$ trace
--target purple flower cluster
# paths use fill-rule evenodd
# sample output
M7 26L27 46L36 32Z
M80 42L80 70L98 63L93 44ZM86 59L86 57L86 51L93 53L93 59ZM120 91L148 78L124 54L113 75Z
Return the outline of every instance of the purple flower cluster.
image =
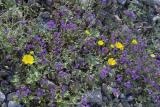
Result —
M64 30L76 30L77 29L77 25L71 22L65 23L64 20L61 20L61 28Z
M27 86L23 86L21 87L16 91L16 95L17 95L19 99L23 99L21 98L26 97L31 93L31 91Z
M59 32L54 32L53 37L53 42L54 46L53 47L53 53L57 56L59 56L60 55L62 50L63 42L61 35L61 33Z

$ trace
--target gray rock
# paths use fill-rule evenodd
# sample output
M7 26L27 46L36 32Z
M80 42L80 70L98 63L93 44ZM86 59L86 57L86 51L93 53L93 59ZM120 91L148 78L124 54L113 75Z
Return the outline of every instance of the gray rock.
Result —
M123 107L131 107L129 103L126 101L122 101L122 103Z
M122 103L119 103L117 107L123 107Z
M14 100L14 96L16 96L16 92L12 92L14 93L11 93L7 95L7 99L10 101Z
M89 92L86 94L88 101L89 102L93 104L103 105L102 104L102 98L101 89L97 89L91 92Z
M51 6L53 4L53 0L46 0L46 4L49 6Z
M1 91L0 93L0 102L3 102L5 100L5 96Z
M119 3L123 5L125 4L127 0L118 0L118 4Z
M150 6L152 6L156 5L160 6L160 0L142 0L144 3Z
M4 103L3 102L2 107L7 107L7 105L8 104Z
M23 107L23 106L18 104L14 101L9 101L8 106L9 107ZM2 107L3 107L3 106L2 105ZM5 106L4 105L4 107L5 107Z
M153 0L155 4L160 6L160 0Z

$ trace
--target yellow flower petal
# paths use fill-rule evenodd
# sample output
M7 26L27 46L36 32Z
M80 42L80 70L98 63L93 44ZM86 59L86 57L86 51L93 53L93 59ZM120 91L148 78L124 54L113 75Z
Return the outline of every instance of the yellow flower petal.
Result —
M108 64L113 66L114 65L118 64L117 63L115 59L113 58L109 58L108 60Z
M121 50L124 50L124 45L120 42L116 42L115 45L115 47Z
M98 40L98 45L100 46L102 46L106 43L102 40Z
M24 55L22 58L22 62L25 64L30 64L30 65L34 63L34 57L32 55L28 54Z
M131 44L136 45L138 44L138 41L135 39L134 38L131 42Z

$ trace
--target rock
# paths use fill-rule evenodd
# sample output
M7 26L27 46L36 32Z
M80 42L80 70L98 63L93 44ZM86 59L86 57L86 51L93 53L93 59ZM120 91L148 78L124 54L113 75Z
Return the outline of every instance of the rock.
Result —
M53 0L46 0L46 4L49 6L51 6L53 4Z
M122 103L123 107L131 107L129 103L126 101L122 101Z
M18 104L14 101L9 101L8 106L9 107L25 107L23 106ZM6 107L5 105L4 107ZM2 105L2 107L3 107L3 106Z
M155 4L155 5L159 5L160 7L160 0L153 0Z
M102 105L102 98L101 89L97 89L91 92L88 92L87 95L86 95L89 103L94 104Z
M3 102L5 100L5 96L1 91L0 93L0 102Z
M4 103L3 102L2 107L7 107L7 105L8 104Z
M119 103L117 107L123 107L122 103Z
M12 92L14 93L9 93L7 96L7 100L12 101L10 100L14 100L14 96L16 96L16 92Z
M118 4L119 3L123 5L125 4L127 0L118 0Z
M141 103L140 103L136 106L139 107L143 107Z
M2 79L3 81L3 78L7 78L8 76L8 72L4 70L1 70L0 73L0 81Z
M144 3L150 6L152 6L156 5L160 6L160 0L142 0Z
M160 16L154 16L152 20L154 21L152 22L155 22L159 20L160 20Z

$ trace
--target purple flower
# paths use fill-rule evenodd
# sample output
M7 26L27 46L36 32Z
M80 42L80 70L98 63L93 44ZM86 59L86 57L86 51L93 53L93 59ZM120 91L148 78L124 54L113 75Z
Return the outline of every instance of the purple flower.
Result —
M82 106L87 105L88 99L87 101L87 97L83 95L81 99L81 107L84 107Z
M105 42L109 41L108 40L106 36L102 35L101 34L99 38L103 40Z
M119 74L115 77L118 79L115 79L119 82L121 82L123 78L122 75Z
M44 57L42 57L39 61L39 63L43 64L43 65L48 63L50 61L48 60Z
M118 98L120 94L120 90L117 88L112 88L112 92L114 96Z
M101 0L101 4L105 5L110 3L112 1L110 0Z
M50 84L49 89L49 91L51 95L51 99L52 97L54 99L56 95L55 90L56 92L55 87L56 86L51 86Z
M136 19L136 15L133 11L127 10L126 11L125 9L124 14L134 20Z
M156 59L160 61L160 56L157 56Z
M40 97L44 95L45 91L44 89L38 88L36 91L37 98L38 97Z
M102 47L102 53L103 55L107 55L109 51L110 50L106 47Z
M61 28L64 30L76 30L77 29L77 25L71 22L67 23L64 22L64 20L59 21L61 22Z
M41 41L41 37L39 35L35 35L34 38L34 40L39 41L37 42Z
M58 71L63 69L63 64L59 62L60 63L57 63L54 65L56 70Z
M56 27L56 25L54 21L52 20L51 20L47 22L47 26L49 30L50 28L50 30Z
M100 73L100 78L103 79L107 76L108 72L109 71L105 68L103 68Z
M41 50L41 51L38 55L38 56L42 56L41 57L47 54L47 50L45 49Z
M151 94L154 92L152 90L148 89L147 90L148 94L152 95Z
M67 90L68 90L68 86L66 85L61 85L61 91L62 89L61 93L62 97Z
M66 72L62 71L61 70L58 74L58 76L62 77L62 78L68 75Z
M132 85L130 81L128 81L124 83L124 86L129 89L133 86Z
M16 93L19 99L20 99L29 95L31 92L29 88L25 86L21 86L23 87L19 87L21 88L17 90Z

